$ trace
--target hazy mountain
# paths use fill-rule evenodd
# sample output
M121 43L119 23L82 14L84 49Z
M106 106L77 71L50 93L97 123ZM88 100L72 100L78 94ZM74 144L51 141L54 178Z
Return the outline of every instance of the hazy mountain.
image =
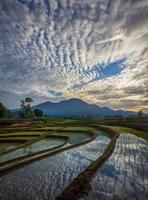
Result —
M76 115L74 116L91 115L99 115L104 116L108 115L110 116L121 115L126 116L130 115L134 115L136 114L135 112L118 110L113 110L107 107L101 107L94 104L89 104L85 102L80 99L78 99L72 98L74 99L65 100L58 103L46 102L42 103L32 107L33 110L37 108L42 110L45 113L43 114L54 116L71 116Z

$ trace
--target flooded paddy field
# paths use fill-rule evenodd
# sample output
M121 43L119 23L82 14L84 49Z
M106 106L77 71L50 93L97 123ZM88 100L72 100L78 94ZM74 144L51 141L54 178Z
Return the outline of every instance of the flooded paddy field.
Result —
M18 149L8 153L0 156L0 163L4 163L3 162L18 158L19 157L20 157L34 153L39 152L37 151L42 151L47 149L51 149L62 144L64 141L65 140L54 139L50 139L47 138L43 139L34 143L30 144Z
M49 150L55 147L57 147L61 145L65 140L61 138L58 138L58 136L66 136L69 138L67 146L69 146L75 144L77 144L88 140L91 138L86 134L82 133L64 132L43 132L47 135L45 139L41 138L40 140L39 136L42 135L43 137L43 134L41 131L40 135L35 133L29 132L22 132L20 133L6 134L0 135L0 142L4 142L4 141L13 143L17 141L21 142L17 144L21 145L23 143L27 145L24 145L24 146L13 151L6 154L0 156L0 163L14 159L31 154L49 149ZM30 141L30 142L37 138L37 136L39 141L32 142L31 144L27 144L27 141L31 140ZM51 138L49 137L52 136L57 136L57 138ZM13 148L18 147L20 146L13 146Z
M104 152L111 140L108 134L102 131L95 131L92 127L87 132L87 128L79 126L77 131L75 131L74 127L58 127L58 129L51 129L47 127L42 127L41 129L15 132L11 133L0 134L0 139L3 145L0 148L1 151L6 151L12 148L14 148L20 145L19 140L30 141L36 138L37 141L21 147L6 154L0 155L0 166L4 162L42 151L47 150L50 152L54 151L54 147L60 150L57 154L51 155L33 162L14 171L0 177L0 199L3 200L19 199L24 200L47 200L53 200L61 194L70 183L94 161L100 157ZM130 200L148 200L148 141L132 134L124 133L121 133L116 142L115 148L113 152L106 162L99 168L90 181L90 188L87 190L88 194L80 199L87 200L100 200L104 199L107 200L114 199L121 200L125 199ZM97 134L95 139L91 141L93 135L89 134L93 131ZM57 137L62 136L68 139L66 144L63 137L63 140ZM71 149L64 149L71 146L75 146ZM12 142L5 143L5 139ZM59 146L62 144L63 142L63 146ZM89 141L92 142L84 143Z
M3 134L1 132L0 137L0 161L1 159L1 155L6 154L4 153L10 152L14 150L25 146L27 143L28 142L40 137L43 133L44 132L33 133L35 132L24 131L26 132L18 132L10 133L12 132Z
M2 142L4 143L0 143L0 153L2 153L8 150L10 150L15 148L19 146L20 144L21 143L13 142L14 143L10 142L12 143L6 142Z
M62 192L69 183L82 171L93 161L97 159L104 151L110 141L110 139L103 132L99 131L97 133L97 138L91 142L85 145L60 153L56 155L33 163L21 169L19 169L11 173L0 178L0 199L5 200L10 199L22 199L20 200L30 199L28 200L34 199L38 200L39 199L53 199Z
M113 154L108 160L94 176L94 179L90 182L91 187L91 191L89 192L88 197L83 198L86 200L98 200L107 199L105 200L115 199L124 200L122 199L135 200L148 200L148 141L136 136L129 134L124 134L119 136L117 140L116 146Z
M69 138L69 145L76 144L89 140L90 138L87 134L83 133L75 132L77 133L73 132L54 132L56 133L52 133L52 135L57 135L58 136L59 135L64 136L68 136Z

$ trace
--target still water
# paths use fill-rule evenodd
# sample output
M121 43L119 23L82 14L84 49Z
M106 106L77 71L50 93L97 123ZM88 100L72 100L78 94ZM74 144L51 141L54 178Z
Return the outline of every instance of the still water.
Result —
M91 183L91 190L89 193L88 197L84 198L86 200L105 200L103 199L110 200L116 199L123 200L127 199L130 200L148 200L148 141L130 134L125 133L118 138L114 152L108 160L96 174L94 178Z
M97 131L98 135L95 140L87 144L77 148L60 153L56 155L36 162L16 171L4 176L0 178L0 200L16 199L27 200L25 199L34 200L40 200L45 199L49 200L55 199L56 196L60 194L69 183L82 171L93 161L97 159L104 151L110 141L110 140L102 131Z

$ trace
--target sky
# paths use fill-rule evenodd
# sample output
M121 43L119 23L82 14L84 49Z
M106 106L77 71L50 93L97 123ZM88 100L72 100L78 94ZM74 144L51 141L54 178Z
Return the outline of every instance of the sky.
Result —
M36 104L46 101L58 102L70 98L80 98L87 102L116 109L130 110L137 111L141 109L148 113L148 0L0 0L0 101L9 108L16 108L20 106L20 100L26 96L31 96Z

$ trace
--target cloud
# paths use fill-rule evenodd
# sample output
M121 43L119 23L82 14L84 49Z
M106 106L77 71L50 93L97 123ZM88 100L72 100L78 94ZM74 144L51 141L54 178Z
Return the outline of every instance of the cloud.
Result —
M48 90L49 93L56 97L63 96L63 93L52 90Z
M16 95L33 94L34 98L50 99L59 100L74 97L80 97L90 102L110 106L114 108L121 108L125 109L130 108L136 111L140 107L147 110L145 103L147 97L148 65L147 67L148 59L148 26L147 22L148 10L148 3L144 0L139 1L109 0L79 0L63 1L55 0L38 1L22 0L15 1L13 0L0 0L0 86L0 90ZM7 100L6 104L12 107L15 103ZM7 96L2 93L3 97L2 99L4 103ZM136 103L132 103L136 97Z

